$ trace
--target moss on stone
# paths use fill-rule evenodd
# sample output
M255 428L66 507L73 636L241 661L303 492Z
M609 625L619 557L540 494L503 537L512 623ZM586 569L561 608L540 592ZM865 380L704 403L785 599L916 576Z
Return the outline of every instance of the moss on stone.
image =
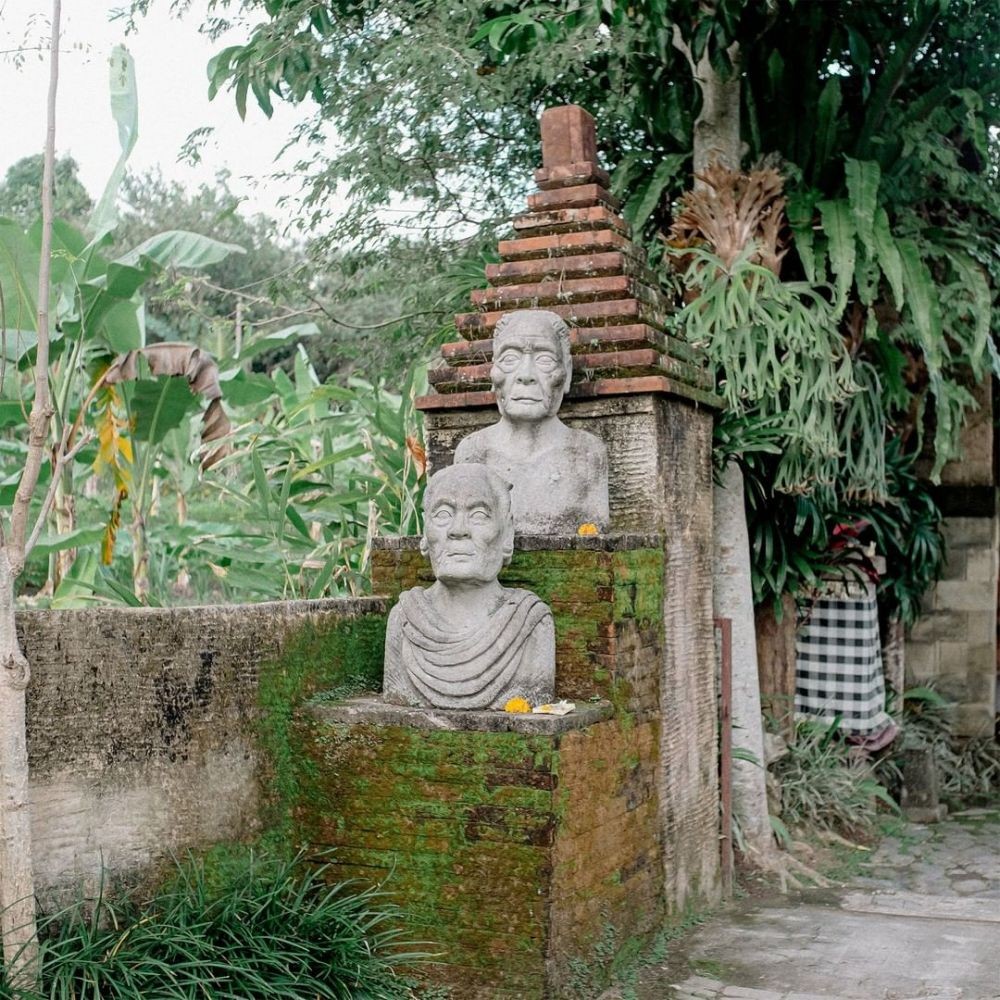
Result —
M307 621L286 636L279 657L260 666L258 693L261 743L265 759L263 770L265 840L273 847L291 849L291 809L308 787L314 786L320 777L315 760L303 757L292 743L295 714L304 703L320 691L337 687L376 691L381 687L384 651L386 615L366 614L348 618Z

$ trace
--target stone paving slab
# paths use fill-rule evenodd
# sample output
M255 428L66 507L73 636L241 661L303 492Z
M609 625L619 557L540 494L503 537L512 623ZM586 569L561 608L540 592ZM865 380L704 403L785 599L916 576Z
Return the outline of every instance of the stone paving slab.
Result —
M783 898L739 903L669 946L665 964L643 970L634 986L606 993L604 1000L887 1000L1000 1000L1000 808L971 810L935 826L907 825L898 836L886 839L873 854L861 874L840 890L814 890Z

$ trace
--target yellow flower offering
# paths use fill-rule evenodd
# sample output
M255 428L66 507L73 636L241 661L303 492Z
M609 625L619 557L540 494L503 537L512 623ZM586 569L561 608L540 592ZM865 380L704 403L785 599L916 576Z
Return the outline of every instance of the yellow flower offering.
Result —
M595 524L590 522L587 522L580 525L577 531L578 536L595 536L599 534L599 530Z
M508 700L504 707L504 712L515 713L529 713L533 710L530 704L526 699L520 697L516 697Z

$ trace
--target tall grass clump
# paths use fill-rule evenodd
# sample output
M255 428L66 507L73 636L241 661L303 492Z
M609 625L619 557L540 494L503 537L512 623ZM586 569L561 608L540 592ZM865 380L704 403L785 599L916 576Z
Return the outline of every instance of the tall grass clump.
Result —
M840 731L840 721L837 717L830 724L802 719L797 723L794 738L788 745L788 752L771 766L781 786L781 820L788 829L826 830L846 837L868 839L876 834L880 804L892 810L898 809L885 788L877 779L872 765L852 751Z
M377 892L347 883L329 884L330 864L307 865L302 857L287 859L245 854L211 866L193 858L182 862L170 883L145 905L112 900L106 892L41 920L41 982L35 990L14 989L4 980L0 987L1 1000L314 1000L396 1000L413 994L396 970L421 956L405 952L393 924L396 913Z

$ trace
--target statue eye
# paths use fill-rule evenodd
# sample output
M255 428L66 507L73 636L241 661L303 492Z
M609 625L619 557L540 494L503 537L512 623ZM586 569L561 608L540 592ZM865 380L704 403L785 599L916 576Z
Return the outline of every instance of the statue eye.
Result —
M496 365L503 371L508 372L515 370L518 366L522 356L521 352L511 349L503 350L495 360Z
M438 525L447 525L453 518L454 512L452 508L446 506L442 506L437 508L432 512L431 517L432 521Z
M545 372L550 372L554 370L559 366L559 362L554 354L543 352L535 355L535 363L538 368Z
M473 524L487 524L491 519L491 514L485 509L479 508L470 512L469 519Z

